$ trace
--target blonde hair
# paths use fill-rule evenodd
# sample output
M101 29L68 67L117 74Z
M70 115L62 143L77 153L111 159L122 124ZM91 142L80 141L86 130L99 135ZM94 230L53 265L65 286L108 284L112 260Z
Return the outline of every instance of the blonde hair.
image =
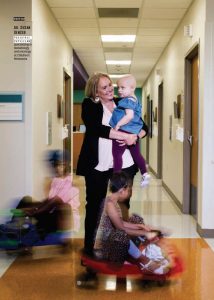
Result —
M117 82L124 81L126 81L129 85L135 89L136 87L136 81L135 77L131 74L127 74L123 76L124 77L119 78Z
M100 78L105 77L109 79L111 82L111 80L108 74L99 72L95 72L97 73L92 74L89 78L86 84L85 91L85 96L90 98L95 102L96 95L99 82ZM97 101L96 102L97 104Z

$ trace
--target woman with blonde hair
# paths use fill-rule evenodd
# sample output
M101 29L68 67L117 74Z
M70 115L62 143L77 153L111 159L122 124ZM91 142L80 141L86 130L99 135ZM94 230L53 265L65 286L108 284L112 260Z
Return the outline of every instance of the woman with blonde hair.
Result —
M96 230L99 220L101 205L106 196L109 178L111 177L113 169L112 144L112 139L118 140L118 143L130 145L134 144L138 138L136 134L130 134L118 131L110 127L109 123L113 111L117 104L118 100L114 98L114 91L113 84L109 76L103 73L94 73L89 79L86 85L85 92L86 97L83 101L82 106L82 119L86 127L85 135L78 162L76 175L77 174L85 177L86 190L86 205L85 228L84 251L87 255L93 255L94 242L96 234ZM136 167L128 149L123 153L123 164L122 169L126 172L133 178L137 171L137 167ZM146 135L147 127L144 127L139 134L139 138ZM125 205L129 207L129 203Z

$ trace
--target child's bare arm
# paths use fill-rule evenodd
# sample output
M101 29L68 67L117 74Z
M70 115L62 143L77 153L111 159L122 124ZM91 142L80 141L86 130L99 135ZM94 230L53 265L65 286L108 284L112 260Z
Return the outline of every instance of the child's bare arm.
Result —
M115 130L117 130L122 126L127 124L133 119L134 115L134 111L131 109L125 109L125 113L126 113L124 117L119 121L115 127Z
M106 212L114 226L115 226L115 228L123 230L128 234L131 236L140 236L145 235L145 237L148 233L148 231L143 229L142 228L142 224L133 224L130 226L132 227L132 225L139 225L141 226L137 228L137 226L133 226L133 228L128 227L124 226L124 223L122 219L121 219L115 206L111 201L109 201L106 206ZM131 224L130 222L129 224Z
M125 228L140 230L138 229L142 229L146 231L150 231L151 229L151 227L149 225L141 224L132 223L124 221L123 222Z

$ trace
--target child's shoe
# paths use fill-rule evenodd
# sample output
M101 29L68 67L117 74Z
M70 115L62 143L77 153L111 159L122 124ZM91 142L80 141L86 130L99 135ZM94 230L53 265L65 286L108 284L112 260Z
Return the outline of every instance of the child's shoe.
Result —
M141 187L144 187L148 185L150 181L151 177L149 173L148 174L147 172L143 174L141 182Z
M163 275L169 272L169 265L164 264L161 262L156 261L152 260L149 261L149 262L145 264L141 262L140 262L138 266L140 267L141 271L145 272L144 273L160 275Z
M143 250L142 254L151 260L160 261L165 264L166 263L165 261L165 257L164 257L160 247L155 244L150 244Z

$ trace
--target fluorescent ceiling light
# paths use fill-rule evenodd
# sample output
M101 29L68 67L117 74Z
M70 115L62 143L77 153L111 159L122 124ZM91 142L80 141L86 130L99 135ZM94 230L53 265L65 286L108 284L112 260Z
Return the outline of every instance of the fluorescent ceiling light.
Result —
M109 65L130 65L131 64L131 60L106 60L106 64Z
M112 78L118 78L125 77L123 76L127 74L110 74L109 77Z
M101 40L104 42L130 42L130 43L135 41L136 35L101 35Z

